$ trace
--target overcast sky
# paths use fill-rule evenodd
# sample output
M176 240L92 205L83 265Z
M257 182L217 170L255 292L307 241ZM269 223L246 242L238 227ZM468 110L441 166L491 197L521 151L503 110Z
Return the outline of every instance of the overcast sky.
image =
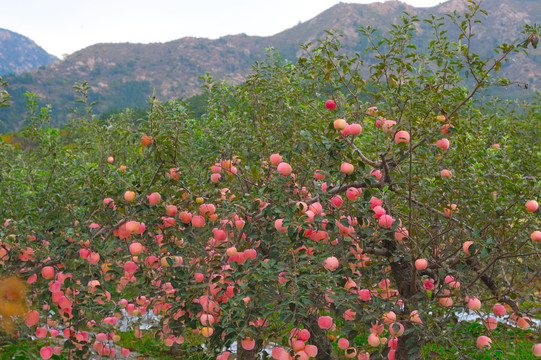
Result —
M137 43L164 42L188 36L204 37L214 39L226 35L242 33L265 36L272 35L310 19L339 2L338 0L84 0L0 0L0 27L19 33L30 38L51 54L61 57L93 44L104 42L128 42ZM404 0L408 4L419 7L428 7L437 5L444 0ZM370 3L374 0L352 0L343 2L362 3Z

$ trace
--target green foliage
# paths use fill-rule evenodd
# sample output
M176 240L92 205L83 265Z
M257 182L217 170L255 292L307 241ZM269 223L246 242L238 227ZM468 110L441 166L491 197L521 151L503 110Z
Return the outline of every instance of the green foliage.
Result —
M4 88L8 86L8 82L3 80L2 79L0 76L0 108L6 107L10 105L6 103L9 101L10 97L9 93Z

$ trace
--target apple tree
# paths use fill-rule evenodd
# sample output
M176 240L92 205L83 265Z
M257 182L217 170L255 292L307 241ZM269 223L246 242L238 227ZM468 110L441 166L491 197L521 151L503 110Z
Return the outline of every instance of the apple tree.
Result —
M0 303L3 337L34 337L43 342L40 357L88 358L91 352L113 357L130 351L114 346L123 336L117 325L127 316L135 318L135 337L150 331L156 339L190 357L253 359L269 356L275 359L418 359L425 355L424 344L435 344L453 356L496 352L513 357L514 343L493 341L492 331L508 322L526 330L539 318L541 238L539 165L541 161L539 99L519 104L491 97L487 91L493 86L509 85L511 81L496 76L505 61L534 43L529 40L539 29L529 26L516 42L499 45L487 60L474 53L472 28L484 12L472 1L466 13L427 19L434 37L425 50L412 43L420 19L407 15L385 35L367 27L359 29L370 45L366 54L349 54L341 48L339 34L330 31L326 40L302 46L305 54L292 64L271 51L239 87L205 77L204 90L209 98L206 114L195 120L181 101L163 103L152 97L147 119L134 121L128 112L103 121L93 115L86 82L75 85L84 110L67 127L48 129L49 108L39 109L30 101L30 125L19 136L20 142L0 143L0 215L4 221L0 233L1 284ZM466 311L477 313L483 325L482 334L472 338L457 319ZM457 25L459 39L451 41L443 27L446 20ZM157 315L159 322L152 329L144 329L146 313ZM539 344L532 351L539 357Z

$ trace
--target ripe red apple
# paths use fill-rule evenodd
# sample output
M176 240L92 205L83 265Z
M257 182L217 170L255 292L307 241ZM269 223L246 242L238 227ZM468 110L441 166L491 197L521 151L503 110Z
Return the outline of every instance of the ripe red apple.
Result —
M135 221L128 221L126 224L126 229L129 233L133 234L138 232L140 224L139 222Z
M440 129L441 133L445 134L449 134L450 133L450 129L454 129L454 126L451 124L443 124Z
M439 299L440 306L441 305L445 307L449 307L453 305L453 301L452 298L442 298L444 297L440 298Z
M288 227L285 227L281 224L283 224L283 219L276 219L274 225L276 230L280 232L287 233L288 229Z
M537 48L538 42L539 44L540 36L537 34L532 34L529 36L529 40L532 45L535 48L533 49Z
M166 208L166 214L170 216L174 216L177 213L178 209L175 205L168 205Z
M392 120L384 120L383 122L382 129L384 133L387 133L393 130L393 128L396 124L396 121Z
M192 218L192 214L186 211L181 211L178 216L180 221L185 224L187 224L191 222Z
M324 262L325 263L324 267L327 269L331 271L335 271L338 267L339 266L339 262L337 258L333 256L332 257L328 257Z
M396 144L403 143L409 143L410 139L410 136L408 132L403 130L396 132L394 139Z
M382 172L379 170L373 170L375 169L371 170L371 171L369 175L372 176L376 177L376 180L380 180L382 176Z
M252 339L248 337L241 341L241 344L242 348L248 351L252 350L255 346L255 340Z
M390 324L394 322L395 322L397 317L395 312L391 311L388 312L383 314L383 320L385 324Z
M141 143L143 147L146 147L153 143L153 140L151 136L143 135L141 139Z
M147 200L148 199L150 205L155 205L159 204L161 200L161 196L159 193L155 192L154 192L147 196Z
M504 316L506 314L506 310L505 306L498 303L496 303L493 307L493 309L494 313L500 316Z
M541 343L536 343L538 344L533 345L532 349L533 355L537 357L541 357Z
M334 110L337 106L336 102L333 100L327 100L325 103L325 107L329 110Z
M362 131L362 126L359 124L353 124L349 125L349 133L352 135L360 135Z
M379 346L381 344L381 340L378 336L377 334L371 333L370 334L368 337L368 342L370 346L375 347Z
M470 254L469 252L469 248L473 243L473 241L465 241L463 244L463 250L466 254Z
M340 170L342 170L340 171L346 174L350 174L354 172L354 166L351 164L346 162L342 162Z
M423 270L427 268L428 264L427 260L425 259L417 259L415 262L415 266L417 270Z
M485 327L489 330L493 330L497 328L498 323L497 319L493 318L494 317L490 317L486 319L485 318L484 323Z
M42 346L40 350L40 355L42 359L49 359L51 358L53 353L53 349L49 346Z
M325 175L320 171L322 170L316 170L314 173L314 178L317 180L321 180L325 178Z
M230 160L223 160L221 163L222 168L226 169L230 169L232 165L232 161Z
M376 106L372 106L367 109L367 111L368 115L373 116L375 116L377 114L378 110Z
M441 177L444 178L451 178L452 176L452 174L450 170L445 169L441 171Z
M479 336L476 344L479 349L482 349L486 347L490 348L492 340L489 337L485 336Z
M54 268L51 266L46 266L41 269L41 273L44 279L52 279L54 276L54 272L55 274Z
M270 161L272 165L277 165L281 163L282 162L282 158L279 154L275 153L270 156Z
M447 150L449 148L450 144L449 140L445 138L444 138L442 139L441 139L436 142L436 146L441 149L443 150Z
M125 200L129 202L134 201L136 196L135 192L131 191L126 191L124 195Z
M140 254L143 250L143 248L142 244L138 243L139 242L135 242L131 244L130 243L129 250L132 255L136 255Z
M391 323L389 326L389 331L391 334L392 335L396 337L400 337L404 332L404 326L400 323Z
M481 303L479 299L475 297L474 298L470 298L467 305L469 309L475 311L480 310L481 306Z
M384 228L391 228L394 221L394 220L390 215L386 215L386 214L380 217L378 222L379 226L383 227Z
M530 329L529 328L531 319L528 317L519 317L516 323L518 327L524 330Z
M282 162L278 165L277 170L282 176L287 176L291 174L292 170L292 168L290 164L283 162Z
M328 316L320 316L318 319L318 324L321 329L329 329L332 327L333 321L332 317Z
M192 224L192 226L197 227L203 227L205 224L205 218L202 216L193 216L191 220Z
M348 124L344 119L338 119L334 121L333 125L335 129L341 131L345 129Z
M207 338L213 335L214 329L210 327L202 327L201 331L201 335Z
M235 256L237 253L238 252L236 247L232 246L234 247L229 247L226 251L227 255L230 257Z
M537 202L538 201L532 200L528 200L525 205L526 207L526 211L529 212L533 212L537 211L537 210L539 206Z
M345 338L340 338L337 343L338 347L343 350L347 349L349 346L349 341Z

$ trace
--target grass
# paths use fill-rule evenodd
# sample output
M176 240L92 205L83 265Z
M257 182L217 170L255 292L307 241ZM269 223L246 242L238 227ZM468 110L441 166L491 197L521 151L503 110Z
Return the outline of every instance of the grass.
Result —
M142 338L136 338L134 335L134 331L120 332L121 340L116 344L122 347L127 348L140 354L148 356L153 359L167 360L180 359L192 359L197 360L209 359L211 358L202 356L194 357L193 353L197 351L201 351L201 342L199 341L199 337L193 337L193 339L186 339L183 345L176 344L170 348L164 345L163 340L154 338L153 332L149 331L143 332Z
M487 335L493 340L492 349L483 351L476 348L475 343L478 336L487 334L482 324L471 322L463 322L457 332L457 337L453 336L453 340L447 339L443 336L441 342L430 342L424 346L422 360L443 360L460 359L491 360L518 359L522 360L535 359L531 350L534 343L539 342L539 334L533 330L522 330L501 324ZM203 355L194 356L194 353L201 351L201 336L186 334L185 344L169 347L165 346L162 340L154 337L151 331L144 332L142 338L136 338L133 331L120 333L122 339L116 344L121 347L125 347L142 355L137 359L158 359L162 360L185 359L203 360L216 358ZM39 359L39 348L47 343L41 340L31 341L32 340L0 338L0 359L13 359L18 360ZM355 342L362 346L366 344L366 336L358 336ZM56 360L63 360L67 357L54 355L51 359ZM384 354L388 351L386 347Z
M523 330L503 324L499 323L498 328L488 333L482 324L473 322L463 322L461 328L457 332L460 337L452 344L447 341L444 345L433 342L429 343L423 347L423 360L434 359L469 359L482 360L507 359L511 360L520 359L520 360L535 359L532 352L532 347L534 343L539 342L539 334L533 330ZM485 335L490 337L492 341L492 349L480 350L476 348L476 338L481 335Z
M29 359L41 359L39 353L41 346L53 346L45 341L34 341L27 339L15 339L0 336L0 359L28 360ZM58 356L54 355L50 358L53 360L63 360L64 356Z

